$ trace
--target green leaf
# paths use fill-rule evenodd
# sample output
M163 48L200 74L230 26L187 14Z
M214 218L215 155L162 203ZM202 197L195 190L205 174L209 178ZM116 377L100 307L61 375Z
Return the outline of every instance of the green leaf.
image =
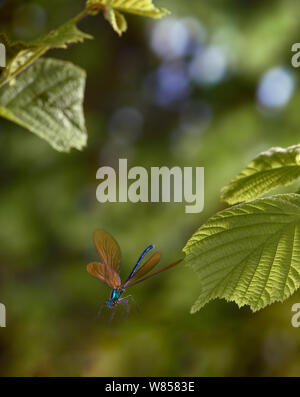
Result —
M103 10L105 17L110 23L114 30L120 35L127 30L127 24L125 19L121 12L133 14L157 19L162 17L170 13L167 9L163 8L158 8L153 4L152 0L87 0L87 8L93 9L98 11Z
M219 298L224 298L228 301L235 301L239 306L248 305L254 312L276 301L284 301L298 289L300 284L300 196L296 194L282 194L271 197L259 199L233 207L219 213L212 217L193 235L184 248L186 255L186 262L199 274L201 286L199 298L193 306L191 312L196 312L212 299Z
M119 35L120 37L127 29L127 22L124 16L116 10L115 10L111 8L106 12L105 17L109 22L113 28Z
M82 149L86 145L87 137L82 105L84 96L85 80L86 76L83 70L68 62L48 58L38 60L32 67L23 72L12 85L5 86L0 89L0 116L4 117L26 128L47 141L58 151L68 151L72 148Z
M1 75L0 82L0 86L2 86L13 79L26 68L49 50L55 48L66 48L68 44L81 42L85 39L89 39L93 37L82 32L77 28L76 24L77 18L73 18L73 19L63 24L59 28L36 40L29 42L21 42L23 41L13 42L9 41L3 33L1 36L6 47L10 59Z
M272 189L282 185L287 185L291 183L300 176L300 145L295 145L285 149L277 147L271 149L258 155L235 179L230 182L230 184L223 188L221 195L222 200L223 200L230 204L235 204L240 202L254 199L259 197Z
M14 56L20 51L24 49L24 42L22 41L12 41L10 40L5 32L1 32L0 35L0 42L5 45L6 50L6 54L8 58L12 58Z
M66 48L70 44L75 43L82 42L86 39L92 39L92 36L83 32L78 29L75 22L77 18L73 18L73 19L67 22L62 25L57 29L52 31L45 36L32 42L35 46L45 46L49 48Z

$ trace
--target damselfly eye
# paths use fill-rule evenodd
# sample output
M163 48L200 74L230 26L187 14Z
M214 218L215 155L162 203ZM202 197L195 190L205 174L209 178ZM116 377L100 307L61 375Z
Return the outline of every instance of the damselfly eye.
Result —
M111 308L112 305L110 300L107 300L106 303L109 308Z

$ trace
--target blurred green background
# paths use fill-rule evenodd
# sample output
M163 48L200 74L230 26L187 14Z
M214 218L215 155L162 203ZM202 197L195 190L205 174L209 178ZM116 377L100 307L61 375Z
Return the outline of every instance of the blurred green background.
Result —
M108 230L119 242L123 253L122 278L126 277L144 247L153 242L162 253L162 264L168 264L182 256L181 250L194 231L211 215L225 206L219 202L219 190L258 153L272 146L286 146L299 143L300 112L299 71L291 67L291 45L300 41L300 3L293 0L230 0L226 1L156 0L156 5L172 9L172 15L158 22L129 15L129 31L120 39L101 15L83 20L79 25L82 30L94 35L95 39L64 50L51 51L48 56L69 60L87 70L85 109L89 138L87 148L81 152L73 151L69 154L56 153L49 145L29 132L5 120L0 120L1 193L0 198L0 300L7 308L7 328L0 328L0 375L9 376L298 376L300 372L300 330L291 326L292 304L300 301L300 291L282 304L277 303L253 315L247 307L240 309L233 303L217 300L211 302L197 314L189 315L189 309L199 295L199 278L190 268L180 265L157 278L134 287L131 291L140 308L139 314L133 308L127 323L118 312L112 327L107 324L107 313L95 320L99 306L109 296L110 290L86 272L86 263L98 259L92 240L93 230L98 227ZM99 204L96 200L96 170L103 165L116 166L119 158L128 158L128 166L205 166L205 211L200 214L185 214L184 204ZM83 8L84 1L43 0L37 1L1 0L0 5L1 31L6 31L11 38L30 40L58 26Z

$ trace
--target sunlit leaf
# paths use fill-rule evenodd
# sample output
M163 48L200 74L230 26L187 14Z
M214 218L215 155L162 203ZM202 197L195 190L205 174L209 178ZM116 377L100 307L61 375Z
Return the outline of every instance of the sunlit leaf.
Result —
M221 198L230 204L235 204L240 202L254 199L259 197L272 189L282 185L286 185L291 183L300 176L300 145L295 145L285 149L281 148L273 148L258 155L230 184L223 188Z
M39 60L17 78L14 84L2 87L0 90L0 116L4 117L24 127L49 142L56 150L63 151L68 151L72 148L82 149L86 143L87 137L82 106L84 94L85 82L85 72L81 69L68 62L56 60L48 58Z
M26 68L50 49L55 48L66 48L68 44L79 42L83 42L82 41L93 37L79 30L76 25L76 20L75 18L60 26L59 28L36 40L29 42L21 42L23 41L13 42L9 40L3 33L0 37L6 46L9 57L10 58L6 68L2 72L0 80L0 85L3 85L13 79Z
M143 16L153 18L160 18L170 13L166 8L159 8L155 6L151 0L87 0L87 6L92 8L104 11L105 18L109 21L114 30L120 35L127 30L127 24L125 19L121 12L123 12Z
M267 198L263 198L247 203L241 204L219 213L212 217L193 235L184 248L187 263L197 272L200 278L200 296L191 309L192 313L196 312L212 299L219 298L224 298L228 301L235 301L239 306L248 305L254 312L276 301L283 301L296 291L300 284L300 196L296 194L282 194Z
M127 22L125 18L121 13L116 10L112 9L114 8L109 8L105 14L105 17L109 22L115 31L121 36L127 29Z

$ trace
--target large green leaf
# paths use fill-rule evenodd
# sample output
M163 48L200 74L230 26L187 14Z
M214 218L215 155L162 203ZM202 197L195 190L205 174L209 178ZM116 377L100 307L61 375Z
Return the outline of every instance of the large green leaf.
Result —
M231 204L235 204L243 201L252 200L259 197L272 189L282 185L286 185L291 183L300 176L300 145L295 145L285 149L276 147L264 152L259 155L228 185L222 190L221 199Z
M85 146L87 137L82 105L83 101L85 84L85 72L80 68L68 62L47 58L49 59L40 59L28 69L23 72L12 85L5 86L0 89L0 116L4 117L28 129L42 138L48 141L56 150L63 151L69 151L72 147L79 149Z
M105 18L109 21L113 29L120 35L127 30L127 23L125 17L120 13L122 12L129 13L146 17L155 18L160 18L170 13L166 8L159 8L155 6L151 0L87 0L87 8L93 9L98 11L103 10Z
M9 58L10 58L6 68L2 72L0 80L0 86L2 86L13 79L26 68L52 48L66 48L68 44L79 42L93 37L79 30L76 25L78 18L73 18L73 19L63 24L57 29L50 32L46 35L36 40L29 42L24 42L20 41L16 42L12 42L2 33L0 36L1 41L5 44Z
M258 310L275 301L283 301L299 288L300 282L300 195L294 194L282 194L268 198L264 198L238 205L217 214L211 218L193 235L184 248L187 263L200 275L200 296L191 309L192 313L197 311L213 298L224 298L229 301L235 301L239 307L248 304L253 311Z

